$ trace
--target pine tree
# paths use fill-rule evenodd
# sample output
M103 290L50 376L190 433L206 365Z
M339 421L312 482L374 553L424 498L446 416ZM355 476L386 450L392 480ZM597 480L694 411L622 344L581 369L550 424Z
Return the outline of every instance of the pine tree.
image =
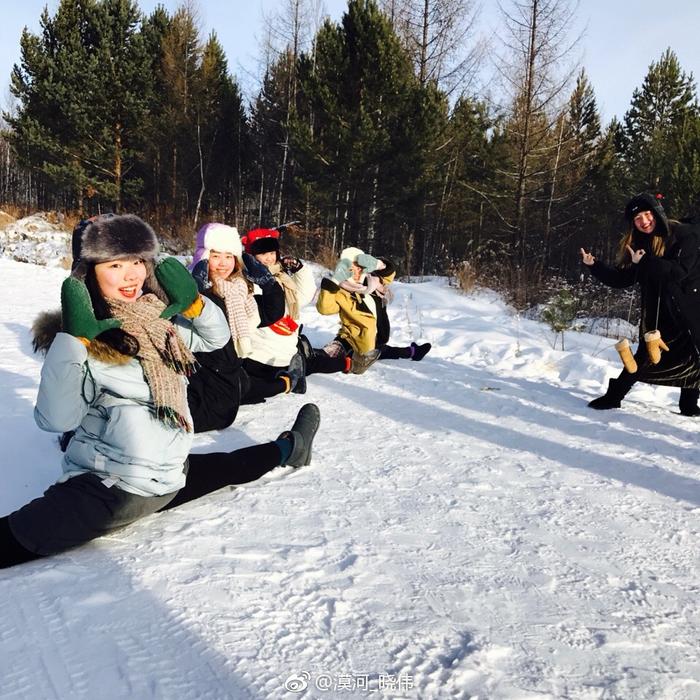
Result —
M665 205L671 212L688 206L699 183L697 179L698 120L699 116L695 85L692 76L683 72L676 55L668 48L658 61L651 64L641 87L634 91L630 110L624 115L623 143L624 157L632 178L632 184L635 191L649 190L653 192L661 192L666 196ZM687 177L693 182L688 188L682 186Z
M62 0L54 17L50 16L46 8L41 14L41 35L34 35L25 28L20 39L21 62L14 66L11 81L11 92L18 100L17 113L4 115L11 129L9 137L23 164L38 169L56 188L68 191L76 207L81 211L88 184L86 156L81 147L88 129L88 101L76 99L83 89L85 77L91 74L89 55L94 46L94 32L91 26L95 3L78 0Z
M462 97L455 105L450 116L448 128L444 138L444 147L439 149L437 153L444 153L445 157L440 167L442 189L439 201L440 225L432 254L436 259L447 255L454 260L471 260L475 263L486 252L494 238L493 233L498 230L498 222L502 203L499 198L498 172L502 170L503 164L498 162L498 150L497 123L490 115L486 104Z
M120 208L125 190L126 176L139 153L141 124L146 108L144 95L148 92L145 51L138 30L140 16L135 4L129 0L62 0L54 18L45 9L41 19L42 32L39 37L25 30L21 40L21 64L13 69L11 90L19 101L18 113L7 116L13 144L24 163L41 171L53 185L71 192L78 210L82 210L85 198Z
M334 231L333 246L341 247L350 242L405 259L405 238L414 232L419 250L425 229L421 220L428 150L432 144L435 115L445 108L444 97L431 86L422 89L413 72L410 59L375 3L368 0L351 0L340 27L327 22L317 34L315 55L302 57L301 66L302 102L297 133L297 143L304 167L305 182L317 195L316 202ZM310 119L303 113L306 108L311 110Z
M170 191L167 165L169 161L170 149L170 129L166 82L162 68L164 61L164 41L171 23L171 18L162 6L158 6L149 17L144 18L142 25L142 35L149 60L148 71L153 77L150 93L148 95L148 115L143 124L143 130L145 147L142 161L137 166L137 172L144 183L142 193L144 199L153 211L156 223L161 227L165 208L165 204L168 200Z
M161 66L163 93L161 103L164 130L162 136L164 144L168 189L165 201L169 203L174 220L179 220L195 201L200 188L199 167L199 154L197 149L196 80L201 58L201 45L194 15L188 7L182 6L171 19L162 40L162 61Z
M256 222L261 225L273 222L279 224L291 216L294 203L293 181L291 177L295 155L290 153L290 139L295 110L289 103L289 87L297 68L291 52L287 51L281 53L265 74L262 87L253 106L251 122L252 136L256 146L257 158L255 179L257 195Z
M600 119L593 90L584 71L581 70L569 99L567 109L562 113L558 126L557 156L549 178L547 209L543 231L542 270L554 267L566 271L569 260L573 259L578 268L577 243L581 230L587 230L598 206L598 193L595 189L594 173L598 165L599 144L601 137Z
M94 57L96 82L92 87L92 127L96 146L95 157L95 170L109 175L111 187L104 183L100 189L113 200L116 211L121 210L124 198L133 199L141 192L142 180L130 178L135 162L142 157L145 135L142 127L148 112L148 99L152 89L152 73L148 71L149 61L144 40L140 32L140 13L132 0L102 0L96 14L96 28L99 40Z
M212 160L216 144L224 126L222 120L226 95L232 88L224 52L213 31L202 50L201 61L194 80L195 97L193 110L195 114L198 158L199 188L193 226L196 230L203 199L208 187Z

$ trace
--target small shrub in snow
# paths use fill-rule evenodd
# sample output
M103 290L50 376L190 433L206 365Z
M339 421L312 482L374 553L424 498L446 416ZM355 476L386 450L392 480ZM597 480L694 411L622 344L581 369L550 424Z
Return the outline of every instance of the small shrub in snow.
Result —
M564 351L564 331L569 330L572 326L577 314L579 306L579 300L566 288L562 288L552 297L543 310L541 316L542 320L547 323L554 332L554 338L553 347L556 347L556 341L559 334L561 334L561 346Z
M314 262L329 270L333 270L338 260L338 256L332 246L324 244L320 246L314 258Z
M473 265L467 261L462 261L454 267L452 274L458 288L462 291L466 293L473 291L477 284L477 274Z

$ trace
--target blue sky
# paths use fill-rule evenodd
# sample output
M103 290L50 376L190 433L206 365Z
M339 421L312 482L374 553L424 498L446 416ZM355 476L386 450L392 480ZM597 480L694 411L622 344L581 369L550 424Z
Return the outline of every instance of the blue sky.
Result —
M650 0L582 0L577 12L577 25L571 29L578 34L585 26L585 33L579 47L582 62L593 85L604 123L614 115L621 117L628 108L633 89L640 86L651 62L657 60L669 45L676 53L684 70L700 78L700 35L700 3L686 0L667 0L663 3ZM228 58L230 68L244 88L252 89L263 38L263 13L270 13L284 6L284 0L199 0L198 5L203 35L215 28ZM52 14L58 6L58 0L23 0L19 2L6 2L0 27L0 44L4 48L0 57L0 103L6 108L9 98L8 85L11 67L19 58L19 38L24 25L38 32L40 12L46 4ZM481 29L486 35L498 33L499 15L496 0L483 0ZM149 12L158 4L162 4L172 12L181 4L180 0L142 0L138 3L144 12ZM327 12L333 19L339 20L346 5L346 0L324 0Z

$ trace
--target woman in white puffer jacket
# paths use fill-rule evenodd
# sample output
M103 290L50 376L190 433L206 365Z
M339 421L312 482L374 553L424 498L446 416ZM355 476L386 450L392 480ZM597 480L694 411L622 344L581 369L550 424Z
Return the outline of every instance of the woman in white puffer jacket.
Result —
M268 272L283 289L285 297L285 315L275 323L262 327L256 326L251 336L252 350L244 361L244 367L251 376L266 378L277 376L287 368L298 353L300 310L311 302L316 291L316 286L311 270L298 258L287 256L280 258L279 231L272 229L254 229L241 239L247 253L267 268Z

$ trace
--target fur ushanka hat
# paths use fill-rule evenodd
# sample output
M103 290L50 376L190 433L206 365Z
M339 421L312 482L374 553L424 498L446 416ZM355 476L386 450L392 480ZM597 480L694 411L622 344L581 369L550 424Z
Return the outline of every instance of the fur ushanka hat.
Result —
M81 221L74 229L72 235L72 252L73 258L71 275L84 281L88 265L117 259L135 257L152 262L159 252L159 245L154 231L149 225L137 216L131 214L121 215L108 214Z
M209 223L202 226L197 233L195 247L195 252L189 269L193 269L196 264L202 260L208 260L210 251L214 250L218 252L230 253L236 256L236 258L241 258L243 249L237 228L220 223Z
M640 193L631 198L626 205L624 214L626 220L630 226L633 226L634 219L640 212L650 211L654 217L656 224L655 235L666 236L669 232L668 220L661 202L661 195L655 196L649 193Z
M126 258L139 258L145 261L148 272L144 284L144 288L155 294L165 303L169 303L168 296L160 286L154 274L154 262L160 248L154 230L145 222L136 215L124 215L106 214L80 221L75 227L72 233L72 250L73 258L71 276L85 282L90 266L102 262ZM63 329L61 309L51 311L41 312L34 321L32 328L34 350L44 352L48 350L56 334ZM103 343L97 338L90 345L90 353L108 362L121 363L129 361L130 357L122 355L107 344Z

